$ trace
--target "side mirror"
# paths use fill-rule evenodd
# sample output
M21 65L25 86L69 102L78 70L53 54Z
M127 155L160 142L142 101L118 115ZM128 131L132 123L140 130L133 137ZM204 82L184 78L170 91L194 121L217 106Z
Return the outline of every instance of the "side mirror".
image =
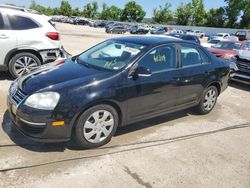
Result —
M135 71L134 71L132 75L134 78L143 77L148 77L152 75L151 71L147 68L145 67L137 67Z

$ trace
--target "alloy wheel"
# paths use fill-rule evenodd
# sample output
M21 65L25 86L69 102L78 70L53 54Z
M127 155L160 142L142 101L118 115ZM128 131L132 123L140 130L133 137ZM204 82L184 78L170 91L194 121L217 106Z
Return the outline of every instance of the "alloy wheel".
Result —
M21 76L27 73L29 73L33 70L37 68L38 64L34 58L27 56L23 56L19 58L15 61L14 66L14 70L16 74L16 75Z

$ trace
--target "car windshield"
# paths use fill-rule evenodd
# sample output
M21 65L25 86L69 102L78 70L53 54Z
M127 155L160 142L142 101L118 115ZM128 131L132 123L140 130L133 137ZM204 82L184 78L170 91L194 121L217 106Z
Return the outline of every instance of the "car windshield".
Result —
M240 43L225 42L221 42L217 43L214 47L215 48L229 50L236 50L240 49L241 45Z
M212 40L208 41L208 43L213 44L218 44L216 43L220 42L220 40Z
M145 47L144 45L132 43L125 42L123 41L110 40L103 42L81 54L77 59L78 62L85 65L108 70L119 70L126 66L127 64L131 62L132 59L142 51Z

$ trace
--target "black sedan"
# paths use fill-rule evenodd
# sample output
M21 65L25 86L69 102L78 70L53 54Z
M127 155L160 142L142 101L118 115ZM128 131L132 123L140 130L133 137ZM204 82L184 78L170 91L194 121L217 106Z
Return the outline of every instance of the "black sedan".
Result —
M119 34L123 34L127 32L129 30L124 26L113 26L115 27L111 27L106 29L106 33Z
M87 148L99 147L109 142L118 127L183 109L194 107L202 114L207 114L214 108L217 98L228 86L229 74L229 64L212 55L199 45L182 40L164 37L131 36L107 40L80 54L65 61L54 65L49 65L24 76L13 82L9 90L8 105L10 116L17 128L25 135L36 141L45 142L58 142L67 141L72 138L81 146Z
M142 27L134 27L130 30L130 34L145 34L149 33L149 30Z
M182 34L178 34L172 33L174 34L167 34L165 35L175 37L180 39L185 40L191 41L195 43L200 44L200 41L198 37L194 35Z

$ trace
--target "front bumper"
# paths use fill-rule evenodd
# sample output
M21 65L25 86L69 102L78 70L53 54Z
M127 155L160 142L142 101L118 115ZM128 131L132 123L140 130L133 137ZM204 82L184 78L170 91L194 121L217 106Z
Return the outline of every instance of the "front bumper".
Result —
M53 113L50 112L33 110L24 106L20 108L21 107L14 105L9 96L8 98L7 104L8 106L8 110L12 121L17 129L25 136L35 141L40 142L48 143L63 142L69 141L71 138L71 130L69 124L68 125L66 120L64 126L52 126L52 122L57 121L58 121L58 118L54 117Z

